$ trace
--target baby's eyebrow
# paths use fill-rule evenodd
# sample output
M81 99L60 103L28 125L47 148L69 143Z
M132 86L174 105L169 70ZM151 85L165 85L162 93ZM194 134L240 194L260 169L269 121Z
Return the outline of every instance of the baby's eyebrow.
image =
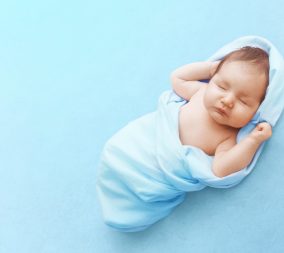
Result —
M240 93L239 97L242 99L244 99L248 101L252 101L251 102L255 100L254 96L251 94L249 94L241 92Z
M244 97L252 99L255 97L254 93L253 93L250 91L245 90L241 90L240 92L239 90L239 95L242 97Z
M252 97L250 93L249 95L246 91L240 91L239 94L240 97L243 98L250 99Z
M230 86L230 84L225 80L220 77L219 79L221 83L226 84L228 86Z
M229 85L229 83L222 78L218 76L219 81L222 83L225 83L223 84Z

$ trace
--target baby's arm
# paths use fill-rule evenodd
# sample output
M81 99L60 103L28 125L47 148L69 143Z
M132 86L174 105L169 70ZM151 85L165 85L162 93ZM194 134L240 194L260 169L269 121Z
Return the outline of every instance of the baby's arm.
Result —
M210 79L215 72L219 62L196 62L194 63L188 64L181 67L172 72L171 75L172 88L177 94L187 100L189 100L192 96L192 95L198 91L200 87L204 85L204 83L198 80Z
M235 137L232 137L226 140L218 146L216 150L215 155L213 162L213 166L212 170L215 175L219 177L223 177L238 171L244 168L249 165L253 158L257 150L261 143L269 138L272 134L271 126L267 123L264 122L257 125L255 129L246 137L240 142L236 145Z

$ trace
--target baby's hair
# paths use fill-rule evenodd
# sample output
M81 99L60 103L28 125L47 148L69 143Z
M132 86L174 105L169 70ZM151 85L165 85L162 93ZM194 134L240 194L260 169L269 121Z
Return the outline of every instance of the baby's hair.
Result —
M257 67L258 71L263 72L264 72L266 79L266 85L268 85L269 81L269 57L267 53L262 49L256 47L246 46L232 52L226 55L220 62L214 74L215 74L220 70L222 66L225 62L242 61L252 64L252 65Z

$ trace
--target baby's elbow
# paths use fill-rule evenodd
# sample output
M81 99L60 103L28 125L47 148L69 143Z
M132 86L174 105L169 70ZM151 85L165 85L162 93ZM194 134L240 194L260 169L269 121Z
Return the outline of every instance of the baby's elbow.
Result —
M212 171L215 176L220 178L224 177L223 173L220 173L220 171L212 169Z
M224 169L223 169L219 166L213 165L212 168L212 173L217 177L222 178L228 175L225 173Z
M172 72L170 76L170 81L173 89L178 88L180 88L181 83L182 84L187 80L184 80L178 77L175 72Z
M230 175L240 171L246 168L247 167L241 166L236 166L236 164L228 165L229 164L220 163L216 164L215 162L212 167L212 172L216 177L223 178Z

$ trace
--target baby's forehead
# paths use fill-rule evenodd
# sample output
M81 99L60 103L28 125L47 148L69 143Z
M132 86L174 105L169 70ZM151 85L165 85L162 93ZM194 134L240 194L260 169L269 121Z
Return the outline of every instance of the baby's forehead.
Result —
M240 71L248 71L257 72L261 72L261 71L258 65L253 63L254 62L239 60L233 60L227 59L223 64L220 70L222 70L224 68L228 68L228 67L232 68L237 69Z
M246 61L228 61L230 62L225 62L216 74L218 74L218 73L222 76L226 76L237 73L243 75L248 75L256 79L263 79L263 78L268 81L267 79L268 79L265 72L257 65L254 64Z
M266 86L268 85L269 81L269 68L263 68L263 65L259 64L254 63L256 62L251 61L237 60L233 60L227 59L223 64L219 71L217 72L224 72L229 69L239 73L248 74L252 75L254 78L263 79L265 80Z

